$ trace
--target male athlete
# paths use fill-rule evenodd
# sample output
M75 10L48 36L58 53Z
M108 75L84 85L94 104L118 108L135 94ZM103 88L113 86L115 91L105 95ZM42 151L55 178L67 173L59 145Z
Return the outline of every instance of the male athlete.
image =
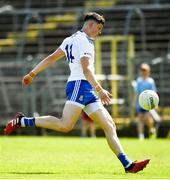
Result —
M22 113L17 113L14 119L7 123L4 133L7 135L11 133L16 129L21 127L30 126L34 126L51 129L56 131L65 132L72 130L82 111L82 110L86 112L90 118L98 123L103 129L105 133L108 143L110 147L122 164L126 172L132 173L136 173L146 167L150 160L151 159L147 159L140 161L136 161L132 162L127 156L124 151L121 145L117 136L116 129L115 125L108 111L104 108L103 104L109 104L111 99L111 94L107 90L103 89L97 80L94 71L94 39L101 33L105 20L102 16L94 12L90 12L85 15L82 30L77 32L71 36L65 39L57 50L53 53L40 62L33 70L23 77L22 82L25 87L31 84L34 77L49 66L63 57L66 56L70 69L71 73L68 79L66 87L66 93L67 99L64 108L63 113L61 118L51 116L29 117L24 116ZM97 92L97 96L95 92Z

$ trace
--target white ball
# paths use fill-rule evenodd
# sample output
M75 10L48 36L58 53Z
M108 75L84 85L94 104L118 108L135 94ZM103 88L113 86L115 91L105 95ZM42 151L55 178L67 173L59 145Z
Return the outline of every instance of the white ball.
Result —
M155 91L151 90L146 90L142 92L139 96L139 104L143 109L148 110L154 109L154 108L158 106L159 102L159 97L157 93Z

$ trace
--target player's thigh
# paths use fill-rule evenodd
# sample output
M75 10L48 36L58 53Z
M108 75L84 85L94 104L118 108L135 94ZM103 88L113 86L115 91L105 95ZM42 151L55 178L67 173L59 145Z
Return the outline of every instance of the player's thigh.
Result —
M146 118L145 113L138 113L138 121L143 122L147 121L146 120Z
M65 124L75 124L77 121L82 111L82 107L72 104L68 104L66 103L63 110L62 119Z
M146 122L148 122L152 123L154 120L149 112L148 111L145 115Z
M115 125L111 116L108 112L104 107L103 107L99 109L90 115L90 118L94 121L98 123L104 130L108 130L113 128L114 127L115 129Z

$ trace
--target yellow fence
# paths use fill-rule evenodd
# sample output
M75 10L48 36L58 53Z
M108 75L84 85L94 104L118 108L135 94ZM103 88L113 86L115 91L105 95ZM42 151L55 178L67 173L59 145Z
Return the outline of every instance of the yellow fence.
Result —
M119 77L117 70L118 43L124 42L128 44L127 53L127 75L126 79L128 80L129 84L128 93L129 103L131 103L132 94L131 83L132 79L133 81L133 64L132 60L133 60L135 54L134 41L134 36L129 35L127 36L109 36L105 35L107 36L100 36L100 37L96 39L95 43L96 51L96 59L95 63L96 69L96 74L103 74L102 71L102 57L101 53L102 53L101 47L102 43L108 42L111 43L111 63L110 61L111 67L111 75L113 78L110 78L111 82L111 92L115 100L118 100L118 95L117 82L117 78L114 77ZM117 116L118 118L118 105L117 103L113 103L112 108L112 116L116 118ZM133 116L133 112L129 115L132 116Z

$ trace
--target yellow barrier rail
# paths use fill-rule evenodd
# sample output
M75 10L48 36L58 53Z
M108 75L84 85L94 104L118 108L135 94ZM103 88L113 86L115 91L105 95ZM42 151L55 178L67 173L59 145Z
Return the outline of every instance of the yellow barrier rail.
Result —
M128 44L127 53L127 79L129 82L128 94L129 98L129 103L131 103L132 94L130 82L133 80L133 68L132 59L133 59L135 55L134 40L134 36L130 35L126 36L115 36L107 35L105 36L100 36L100 37L96 39L95 43L96 53L96 59L95 63L96 69L96 74L102 74L102 62L101 57L102 59L101 51L101 47L102 43L109 42L111 43L111 73L113 76L117 76L118 75L117 68L117 63L118 49L117 47L119 42L125 42ZM109 80L111 81L111 92L113 96L114 99L118 99L118 97L117 90L118 92L117 85L117 80L113 78L113 79ZM118 106L115 102L112 106L112 116L114 117L118 117ZM133 111L130 116L134 116Z

